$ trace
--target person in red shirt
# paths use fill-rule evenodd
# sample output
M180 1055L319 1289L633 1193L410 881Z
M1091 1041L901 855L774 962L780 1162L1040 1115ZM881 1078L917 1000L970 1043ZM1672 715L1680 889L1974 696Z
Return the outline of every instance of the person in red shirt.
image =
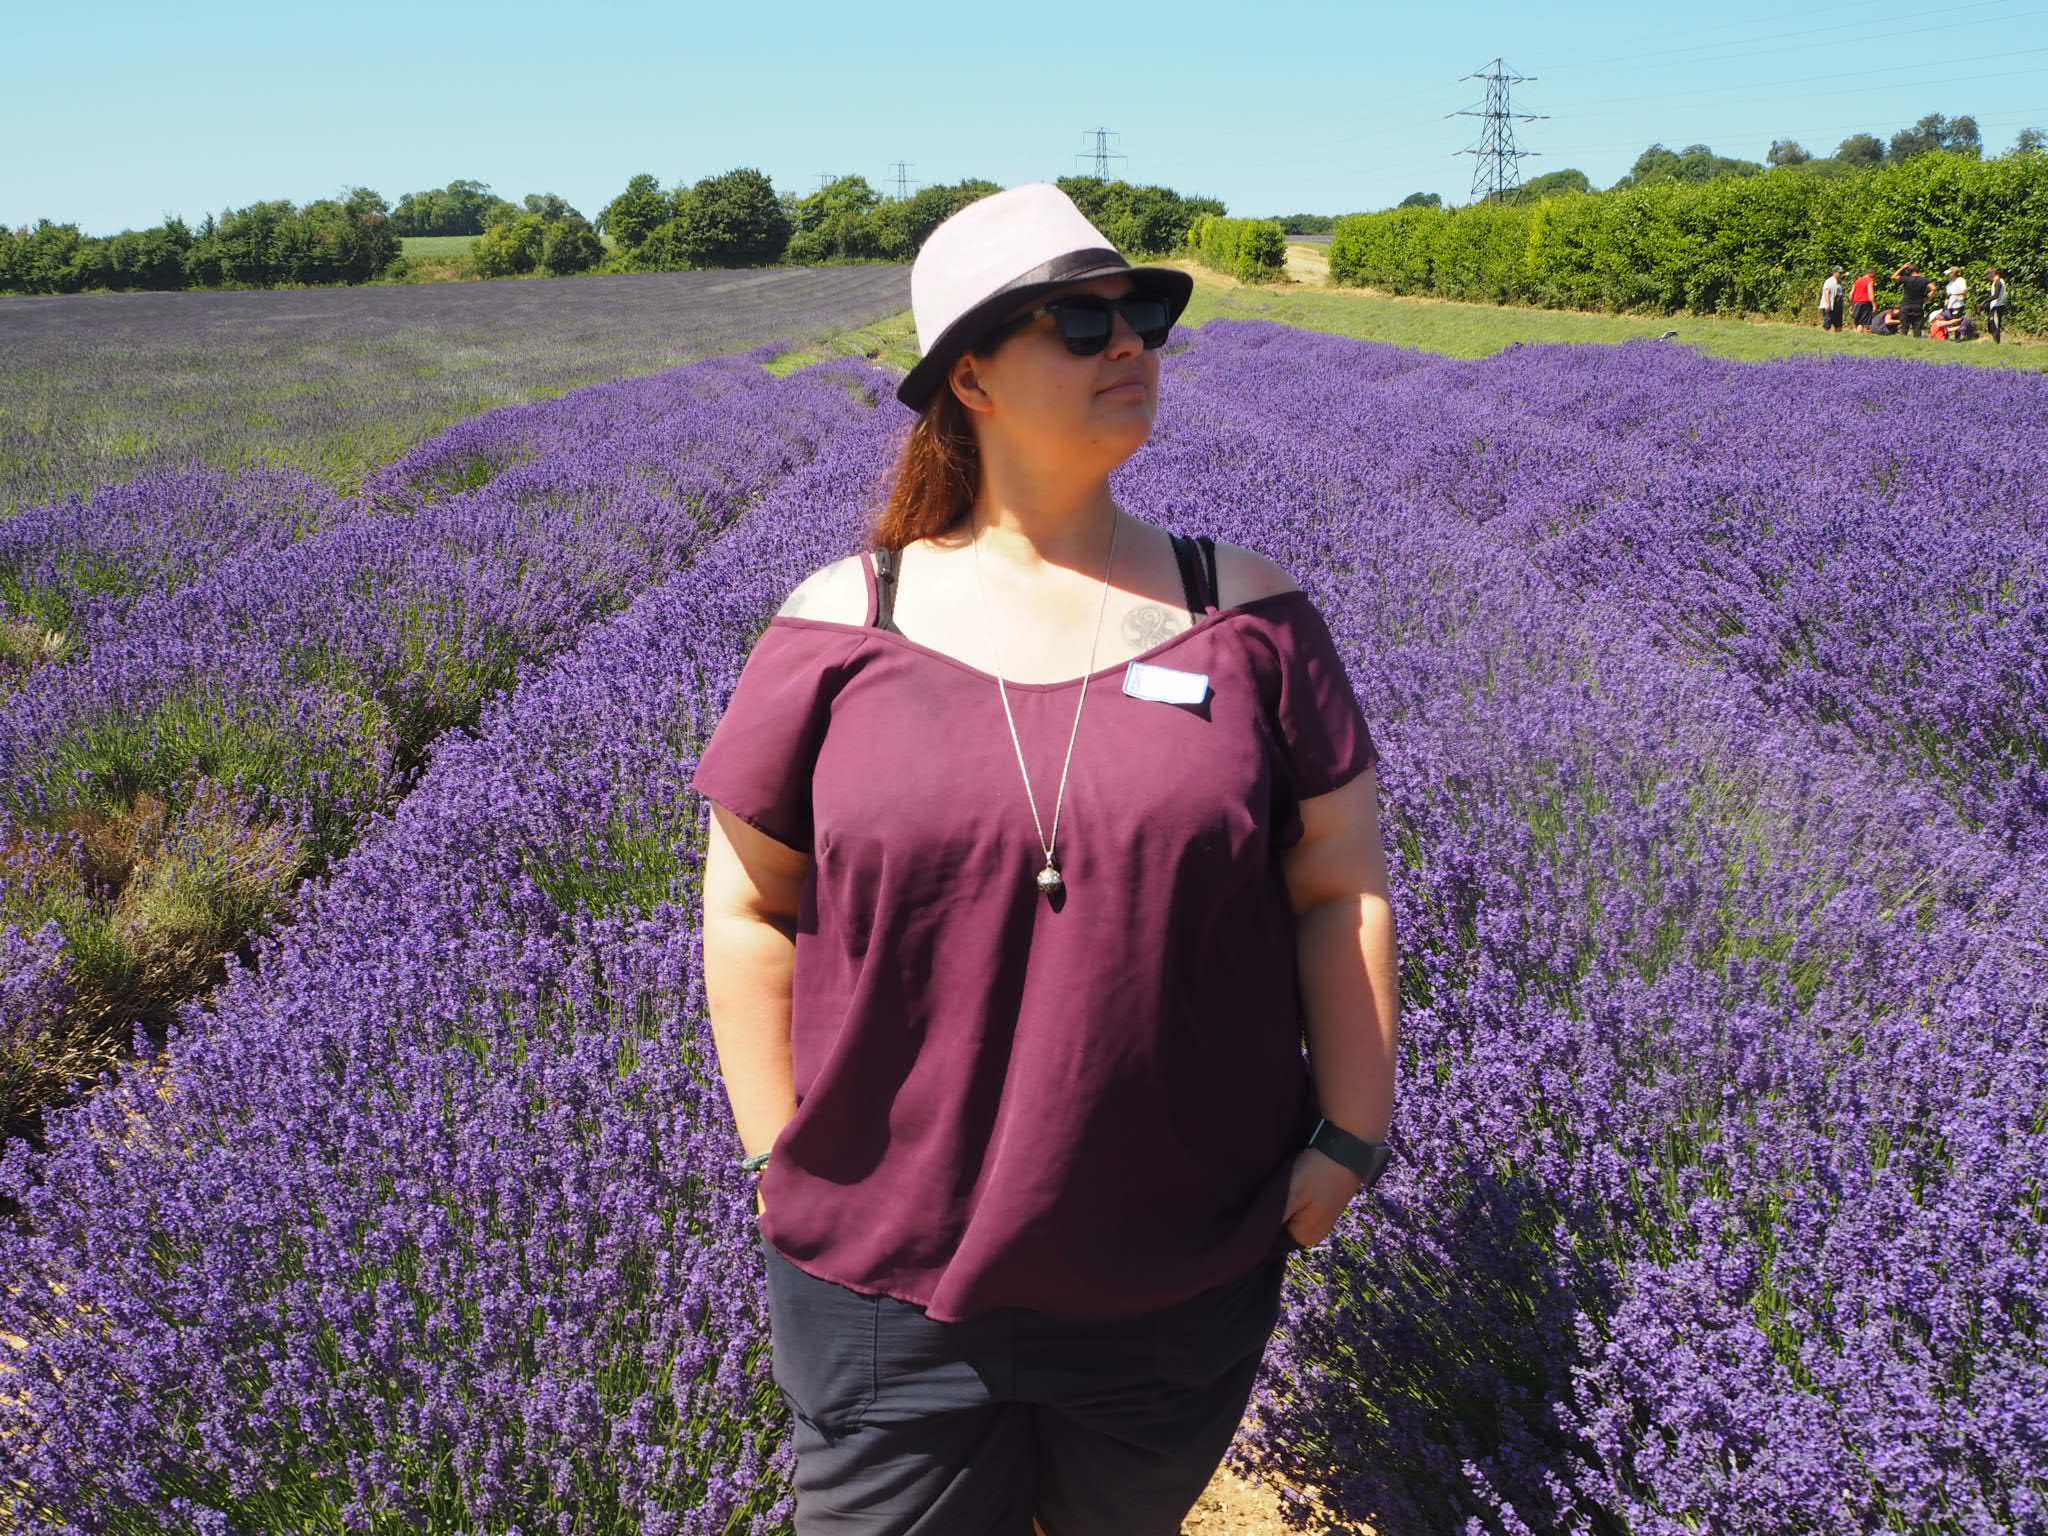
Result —
M1867 269L1855 280L1850 296L1852 323L1856 331L1869 333L1874 312L1874 287L1876 274L1873 269Z

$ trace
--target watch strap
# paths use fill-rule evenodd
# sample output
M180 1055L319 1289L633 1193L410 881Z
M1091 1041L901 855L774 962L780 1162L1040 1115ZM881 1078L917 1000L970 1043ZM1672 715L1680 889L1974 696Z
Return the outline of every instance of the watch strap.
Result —
M1388 1143L1368 1140L1343 1130L1326 1119L1320 1119L1307 1144L1355 1173L1369 1190L1377 1181L1393 1155Z

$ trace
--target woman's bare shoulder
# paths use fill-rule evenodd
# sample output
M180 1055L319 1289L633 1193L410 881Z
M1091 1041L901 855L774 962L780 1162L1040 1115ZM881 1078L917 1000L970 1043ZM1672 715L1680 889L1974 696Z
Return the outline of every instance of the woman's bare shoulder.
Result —
M1229 608L1256 599L1298 589L1299 584L1287 570L1261 554L1220 540L1215 540L1217 572L1218 607Z
M817 569L794 588L777 612L777 616L794 617L859 625L866 621L868 600L866 580L860 556L852 555Z

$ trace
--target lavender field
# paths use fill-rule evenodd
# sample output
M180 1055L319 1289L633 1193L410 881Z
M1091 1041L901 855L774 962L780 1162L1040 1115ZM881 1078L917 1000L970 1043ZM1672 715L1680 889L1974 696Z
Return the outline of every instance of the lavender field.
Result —
M1325 1245L1296 1259L1284 1321L1232 1460L1385 1535L2048 1532L2048 1202L2048 778L2043 778L2048 486L2034 468L2048 379L1889 361L1718 362L1670 345L1517 347L1481 362L1222 320L1171 344L1159 432L1117 484L1140 517L1254 546L1292 570L1330 620L1376 738L1403 959L1402 1159ZM489 414L442 433L345 498L310 482L189 476L34 510L0 568L69 626L74 652L23 656L0 710L1 846L44 839L50 810L202 769L192 804L325 860L251 964L181 1015L154 1067L106 1084L0 1155L0 1192L22 1215L0 1239L0 1495L21 1532L770 1533L788 1529L790 1464L767 1344L751 1208L704 1018L695 890L705 807L685 786L755 636L798 578L858 545L900 422L886 374L852 361L771 379L742 357ZM29 1038L65 1010L82 922L19 922L57 856L0 872L0 1035ZM267 546L221 561L200 529L272 526ZM190 733L225 718L206 759Z
M10 298L0 309L0 513L145 472L274 464L304 471L351 492L366 473L440 430L492 407L548 398L586 384L640 375L777 341L801 341L907 308L907 267L838 266L280 291L149 293Z

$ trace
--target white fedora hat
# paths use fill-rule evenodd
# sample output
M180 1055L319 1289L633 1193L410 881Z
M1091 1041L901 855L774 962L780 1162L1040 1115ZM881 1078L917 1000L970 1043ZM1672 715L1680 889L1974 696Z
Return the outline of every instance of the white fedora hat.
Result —
M1170 320L1178 318L1192 294L1193 278L1173 268L1131 266L1063 191L1049 183L1030 183L989 195L957 211L931 231L915 260L911 278L913 310L922 356L898 388L898 399L920 412L930 402L955 360L999 320L1038 295L1075 282L1103 276L1128 275L1166 301Z

